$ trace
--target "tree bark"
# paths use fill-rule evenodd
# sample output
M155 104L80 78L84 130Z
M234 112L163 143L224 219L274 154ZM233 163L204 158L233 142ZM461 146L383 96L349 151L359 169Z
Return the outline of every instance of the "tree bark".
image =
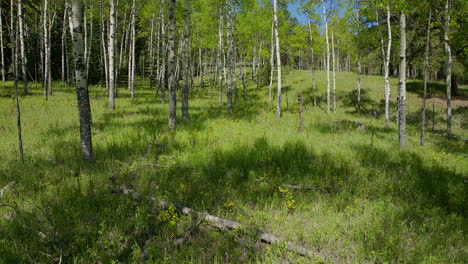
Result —
M182 120L189 120L189 87L190 71L190 67L191 37L190 39L191 29L190 27L191 23L191 13L190 0L185 0L185 10L184 17L185 15L184 36L184 52L183 71L184 71L183 75L183 79L184 83L183 82L182 97Z
M218 62L218 72L219 86L219 90L218 103L221 108L222 105L223 96L222 89L222 83L223 79L222 68L222 57L224 53L223 50L223 10L221 6L220 8L220 17L218 37L218 54L217 58Z
M328 22L325 7L325 0L322 0L322 6L323 20L325 25L325 29L326 49L326 65L327 85L327 113L331 112L330 111L330 51L328 33Z
M165 18L165 0L162 0L161 5L161 37L162 49L160 77L161 100L163 104L165 100L166 80L166 67L167 63L166 59L167 55L166 50L166 45Z
M274 26L274 22L272 21L271 35L271 39L270 58L270 68L271 66L270 75L269 94L269 101L271 104L272 100L272 89L274 73L274 61L275 51L274 32L275 34Z
M24 20L22 4L22 0L18 0L18 7L17 5L18 11L19 31L20 43L21 55L20 53L21 59L22 70L23 86L23 94L26 95L28 94L28 88L27 79L28 81L27 72L27 59L25 51L24 32Z
M109 2L110 6L110 24L108 37L109 37L108 43L109 65L109 107L111 110L115 110L115 97L114 93L115 89L115 71L114 66L115 58L114 60L115 53L114 49L115 45L115 21L116 17L115 10L115 5L114 0L110 0Z
M62 88L66 87L65 86L66 80L66 75L65 73L66 69L65 56L68 56L65 51L66 41L66 32L67 24L66 24L68 17L67 18L68 7L68 3L69 2L65 1L64 6L63 22L62 26L61 45L61 72L62 84Z
M404 148L406 145L406 17L403 11L400 14L400 56L399 79L398 114L399 142L400 148Z
M53 94L52 79L52 51L51 53L52 45L52 29L55 19L56 15L55 6L54 7L54 11L53 16L49 14L48 31L48 39L49 41L47 55L48 53L48 60L47 58L48 68L48 75L47 82L49 96Z
M169 99L169 130L174 130L176 126L176 98L175 75L175 58L174 49L175 27L175 4L176 0L169 0L169 25L168 48L168 77Z
M85 161L92 162L93 158L91 127L92 120L91 117L91 110L88 92L88 85L85 66L84 50L82 22L82 11L83 5L82 0L73 0L72 5L72 20L74 40L75 67L76 75L76 86L79 116L81 145L82 154Z
M430 9L428 19L428 23L426 37L425 57L424 64L424 79L423 94L421 112L421 125L420 146L424 146L426 122L426 106L427 88L427 84L429 72L429 60L430 44L430 40L431 28L430 30L431 23L432 13Z
M131 59L130 70L129 74L130 74L129 84L131 95L131 99L133 100L135 96L134 93L135 72L136 65L135 50L135 41L136 35L135 37L136 32L135 25L136 2L133 0L132 8L131 29L131 42L130 55Z
M312 72L313 88L313 100L314 108L316 105L316 83L315 72L314 57L313 38L311 26L310 20L308 21L310 38L311 52L311 68Z
M281 117L282 113L282 90L281 69L281 63L280 48L279 31L278 27L277 8L277 0L273 0L273 4L274 14L273 16L275 32L275 38L277 66L277 96L278 98L276 112L277 117Z
M43 19L43 28L44 48L44 64L43 79L44 95L46 100L48 100L48 94L49 96L48 89L49 63L48 64L49 56L49 38L47 22L48 4L48 0L44 0Z
M13 0L11 0L10 4L11 10L10 18L11 18L11 26L10 30L11 46L12 53L13 73L14 80L15 96L15 103L17 115L17 123L18 139L18 143L20 158L21 162L24 163L24 157L22 136L21 113L19 99L18 76L18 52L17 45L18 47L17 39L17 35L16 37L18 31L16 30L14 20L15 22L14 9L14 4ZM18 4L18 8L20 7Z
M386 57L384 63L385 63L384 68L385 90L385 114L386 128L389 128L390 124L390 113L389 109L390 105L390 99L391 89L389 79L389 65L391 53L392 39L392 34L390 18L391 14L390 11L390 7L391 6L387 5L387 19L388 37L388 41Z
M384 87L385 112L385 125L388 130L390 123L389 105L390 103L390 95L389 72L389 64L391 48L392 35L391 31L390 16L390 9L387 4L387 17L388 39L387 54L385 51L384 37L383 36L382 30L380 30L380 35L381 49L383 61L384 78L385 82ZM379 13L376 9L376 16L377 26L379 26Z
M227 54L228 68L227 92L228 108L228 112L231 113L233 112L233 102L232 98L233 84L233 74L234 76L233 69L233 60L234 62L232 31L232 25L231 0L227 0L227 13L226 11L227 17L227 38L228 50Z
M446 15L445 24L443 27L444 33L444 38L445 50L447 55L446 72L446 80L447 84L446 88L447 102L447 126L446 133L449 138L451 134L452 118L451 86L452 76L452 59L450 42L449 35L449 29L451 17L450 14L450 1L446 0L445 9L445 17Z
M105 42L106 44L106 39L105 35L106 29L107 28L104 21L103 12L102 0L100 2L101 30L101 46L103 61L105 80L106 88L109 93L109 79L108 60L108 52Z
M358 59L357 60L357 112L360 113L361 111L361 58L359 48L359 39L357 39L357 44L358 48L357 55ZM360 11L361 10L357 9L357 18L358 32L358 36L360 32L360 17L359 13Z
M332 30L332 57L333 83L333 112L336 113L336 63L335 52L334 37L334 33Z
M2 20L3 14L2 9L0 4L0 54L1 58L0 59L1 63L1 67L2 81L6 81L5 63L4 50L3 31L3 18Z
M299 121L299 132L302 133L304 132L304 128L303 111L303 102L302 93L300 90L298 93L298 103Z

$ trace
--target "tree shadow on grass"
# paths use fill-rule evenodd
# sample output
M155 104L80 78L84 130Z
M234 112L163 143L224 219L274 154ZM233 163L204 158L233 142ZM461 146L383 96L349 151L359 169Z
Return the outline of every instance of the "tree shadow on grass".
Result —
M355 145L354 150L357 158L363 166L372 169L377 169L386 174L388 183L392 185L390 189L392 193L385 191L396 199L411 203L420 208L430 208L435 207L442 208L448 214L455 213L466 217L468 212L466 205L467 199L465 191L466 188L463 181L466 176L444 166L443 161L436 157L431 165L424 164L423 160L417 153L408 151L402 152L396 156L390 156L386 150L366 145ZM374 193L383 193L376 188Z
M0 244L1 259L18 262L28 262L28 258L47 261L62 254L65 262L79 261L84 262L117 260L123 262L143 258L138 252L147 251L149 259L159 260L170 255L172 261L180 263L195 259L199 261L221 256L222 260L237 262L258 260L264 257L262 248L251 244L239 243L235 236L212 231L199 231L200 225L186 217L177 216L176 224L171 224L167 216L168 212L150 206L146 198L139 203L119 194L112 194L107 186L107 178L112 176L116 182L137 190L144 195L179 203L201 211L236 220L236 213L241 213L242 205L261 209L267 205L285 209L285 202L278 187L284 184L297 184L323 187L325 197L342 201L343 209L356 198L379 199L390 196L393 201L406 203L417 210L408 212L412 218L423 222L425 215L422 211L432 208L442 208L446 214L456 213L466 216L466 195L464 195L463 176L446 168L439 162L426 166L417 153L403 152L396 156L389 156L386 150L366 145L357 145L353 148L361 169L354 166L348 159L325 153L318 154L299 140L289 141L282 145L274 145L264 138L258 138L251 144L236 145L229 149L217 147L206 153L199 153L167 136L164 146L148 150L146 142L138 141L138 135L132 135L120 146L109 144L97 144L96 149L97 156L104 158L90 167L83 167L79 174L65 173L57 164L74 165L69 157L79 157L79 150L69 146L76 142L57 140L54 148L61 153L58 161L49 161L40 156L36 161L39 166L32 166L36 172L42 172L46 175L42 180L53 185L38 189L29 196L42 210L21 208L14 221L6 223L0 234L8 239ZM143 164L160 162L158 156L171 154L182 150L188 152L190 158L183 162L175 160L166 168L155 168ZM312 192L294 195L299 202L310 203L322 192L319 188ZM173 242L187 232L191 234L187 243L175 247ZM45 239L32 232L25 232L24 225L44 233ZM232 208L226 205L229 200L237 205ZM108 157L116 157L115 163ZM206 248L201 254L199 248Z
M446 92L447 87L445 83L429 82L427 84L427 92L428 98L430 98L434 96L440 98L446 98L447 90ZM412 93L416 94L420 97L424 96L423 95L423 87L424 83L422 81L418 80L411 80L413 81L408 81L406 85L408 93ZM459 86L460 96L456 97L459 98L467 98L468 96L468 89L463 89L463 87Z

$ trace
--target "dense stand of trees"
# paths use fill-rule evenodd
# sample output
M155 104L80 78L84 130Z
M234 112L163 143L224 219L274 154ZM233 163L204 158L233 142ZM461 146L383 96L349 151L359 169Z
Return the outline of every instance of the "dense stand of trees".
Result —
M292 17L283 1L186 0L182 1L63 0L15 1L0 2L0 56L2 80L22 81L23 94L28 95L28 81L42 84L45 100L54 95L52 81L62 81L62 85L76 86L83 154L85 160L92 160L91 127L91 112L88 95L88 84L99 84L107 89L110 110L116 109L115 99L119 96L119 90L127 86L132 99L138 96L135 78L143 79L165 103L168 93L169 129L175 129L177 121L177 90L181 90L182 119L189 120L189 95L194 87L194 78L199 77L200 88L209 92L212 99L218 89L218 103L230 113L236 111L239 83L243 85L243 99L248 100L246 85L246 68L251 69L251 81L260 87L269 85L269 101L276 99L276 113L279 118L282 112L282 67L312 71L313 87L313 106L317 105L315 72L318 68L327 72L326 93L327 112L336 111L336 71L356 72L356 112L361 113L361 74L382 74L384 78L382 99L385 103L384 114L386 127L390 126L392 110L390 105L391 91L389 76L399 77L397 122L401 147L405 145L406 107L406 78L424 78L424 100L427 95L426 83L430 80L444 80L447 84L447 136L451 135L452 118L451 98L458 95L457 82L466 82L466 19L463 13L467 8L466 1L446 0L416 1L390 0L313 0L301 2L300 10L309 20L303 24ZM423 99L421 143L424 144L425 103ZM19 132L21 127L19 101L17 100ZM271 90L274 82L278 84L276 94ZM329 77L333 69L333 82Z

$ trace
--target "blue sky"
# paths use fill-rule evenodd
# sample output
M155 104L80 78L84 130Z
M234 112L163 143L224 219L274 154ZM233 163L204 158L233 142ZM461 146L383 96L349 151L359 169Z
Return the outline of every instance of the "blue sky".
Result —
M299 13L297 9L300 5L300 3L301 2L297 1L296 2L288 4L288 9L292 16L293 17L297 18L300 23L303 24L307 23L307 18L303 13Z

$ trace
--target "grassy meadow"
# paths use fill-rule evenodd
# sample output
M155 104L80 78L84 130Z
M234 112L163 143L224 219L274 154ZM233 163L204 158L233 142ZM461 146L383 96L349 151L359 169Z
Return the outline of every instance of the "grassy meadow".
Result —
M429 92L435 96L435 129L432 133L432 100L428 100L426 145L419 148L420 112L422 84L418 79L408 81L408 147L399 150L395 115L396 79L391 79L392 99L392 125L385 130L382 101L384 84L382 76L362 76L363 101L360 115L355 108L356 76L352 73L337 73L337 113L326 114L325 72L317 72L317 107L313 107L312 76L309 71L291 71L285 74L283 89L283 118L275 117L275 103L268 103L268 86L258 88L248 80L248 97L243 97L242 84L238 81L239 97L230 116L226 106L218 107L217 88L195 86L190 99L190 121L179 120L175 133L167 130L168 108L143 79L136 82L136 98L132 101L126 88L120 87L115 112L108 109L106 87L94 86L89 87L93 119L93 142L96 161L91 166L81 161L75 88L54 83L54 94L45 102L40 86L30 83L32 95L20 97L22 117L25 164L19 161L17 146L16 114L12 82L0 83L0 189L14 181L0 196L0 263L177 263L468 263L467 233L468 229L468 146L463 140L448 140L445 136L444 83L430 83ZM265 245L256 240L247 229L225 232L196 219L181 215L172 209L163 210L150 203L149 196L184 205L193 209L240 222L252 230L261 229L313 251L317 256L312 260L290 252L282 245ZM453 134L468 138L468 86L460 86L464 99L454 101ZM142 194L142 201L134 201L123 195L111 192L109 178ZM297 91L304 94L304 133L298 133ZM312 186L312 190L295 190L283 185ZM356 129L356 123L346 121L364 122L365 130Z

